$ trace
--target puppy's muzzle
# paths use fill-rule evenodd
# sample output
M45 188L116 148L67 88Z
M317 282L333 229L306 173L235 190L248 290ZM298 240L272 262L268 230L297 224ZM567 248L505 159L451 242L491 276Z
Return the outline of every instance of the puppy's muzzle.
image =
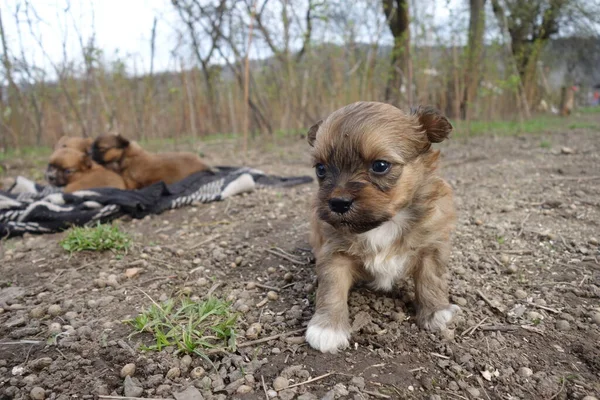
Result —
M349 211L352 205L353 201L352 199L340 198L333 198L328 201L328 203L329 207L332 212L339 214L343 214Z
M56 186L57 180L57 172L55 168L50 166L46 169L45 174L45 180L53 186Z

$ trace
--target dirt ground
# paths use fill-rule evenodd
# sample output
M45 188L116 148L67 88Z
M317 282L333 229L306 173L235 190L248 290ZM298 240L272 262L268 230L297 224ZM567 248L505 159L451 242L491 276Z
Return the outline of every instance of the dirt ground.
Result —
M0 241L0 399L87 399L109 396L190 399L339 398L362 399L592 399L600 394L600 133L590 127L527 136L456 138L440 146L443 152L442 173L454 187L460 219L453 239L451 297L463 309L452 330L437 335L421 331L415 326L411 282L403 283L393 295L372 292L360 286L351 292L350 311L354 329L351 348L336 355L323 355L303 343L302 332L314 310L315 268L307 240L309 203L317 183L281 190L263 190L216 203L186 208L141 220L119 220L120 227L134 237L134 247L123 257L110 253L81 252L70 258L58 244L65 233ZM201 358L175 355L170 347L160 352L142 352L139 347L150 339L143 335L130 337L131 327L121 322L152 303L145 294L160 301L184 291L199 299L209 293L231 301L240 315L238 345L250 340L245 332L252 323L261 323L260 339L286 333L269 341L239 348L236 353L211 355L213 366ZM254 149L244 163L280 175L313 174L305 140L297 136ZM231 140L201 146L210 163L239 164L239 145ZM9 162L9 174L26 173L32 166L26 161ZM123 366L136 364L132 378L121 378ZM276 247L292 255L293 262L268 251ZM131 279L123 274L132 266L142 269ZM268 298L266 287L278 288Z

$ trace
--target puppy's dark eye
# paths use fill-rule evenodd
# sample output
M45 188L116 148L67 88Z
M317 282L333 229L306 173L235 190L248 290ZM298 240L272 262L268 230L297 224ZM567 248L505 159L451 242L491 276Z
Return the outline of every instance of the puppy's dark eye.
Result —
M65 174L69 175L75 172L75 170L73 169L65 169L64 172Z
M316 164L315 168L316 174L318 178L324 178L326 174L326 167L322 164L318 163L320 164Z
M384 174L388 172L391 166L392 165L388 162L383 160L377 160L372 163L371 167L371 171L376 174L380 175Z

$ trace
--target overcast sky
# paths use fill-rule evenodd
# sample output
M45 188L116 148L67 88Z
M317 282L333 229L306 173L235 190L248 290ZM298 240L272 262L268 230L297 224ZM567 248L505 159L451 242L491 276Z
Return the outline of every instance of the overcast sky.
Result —
M145 72L149 70L150 58L150 43L151 31L154 18L158 17L155 64L155 71L179 68L170 53L178 44L176 28L182 28L177 13L169 0L29 0L35 9L40 22L33 25L33 35L22 12L20 13L21 31L27 60L45 68L49 66L48 58L59 64L63 59L63 38L67 37L66 48L67 58L71 60L81 54L75 26L79 29L82 37L86 40L95 32L96 36L96 45L104 51L106 60L116 60L116 52L125 60L129 71ZM24 0L0 0L3 21L8 43L13 53L20 51L18 30L14 14L19 4L24 4ZM425 0L418 3L424 6L424 12L434 15L435 23L443 25L449 18L450 10L463 7L464 0ZM70 13L64 12L70 3ZM41 41L44 51L38 46Z

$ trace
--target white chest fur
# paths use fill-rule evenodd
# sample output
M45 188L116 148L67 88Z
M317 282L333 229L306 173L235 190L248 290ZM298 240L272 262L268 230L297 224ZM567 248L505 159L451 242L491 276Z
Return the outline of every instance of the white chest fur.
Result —
M407 211L401 211L395 217L376 228L360 235L363 244L361 257L364 263L365 269L374 276L373 286L377 289L382 290L391 290L395 281L403 277L409 260L409 255L401 253L398 245L398 241L407 230L411 214Z

